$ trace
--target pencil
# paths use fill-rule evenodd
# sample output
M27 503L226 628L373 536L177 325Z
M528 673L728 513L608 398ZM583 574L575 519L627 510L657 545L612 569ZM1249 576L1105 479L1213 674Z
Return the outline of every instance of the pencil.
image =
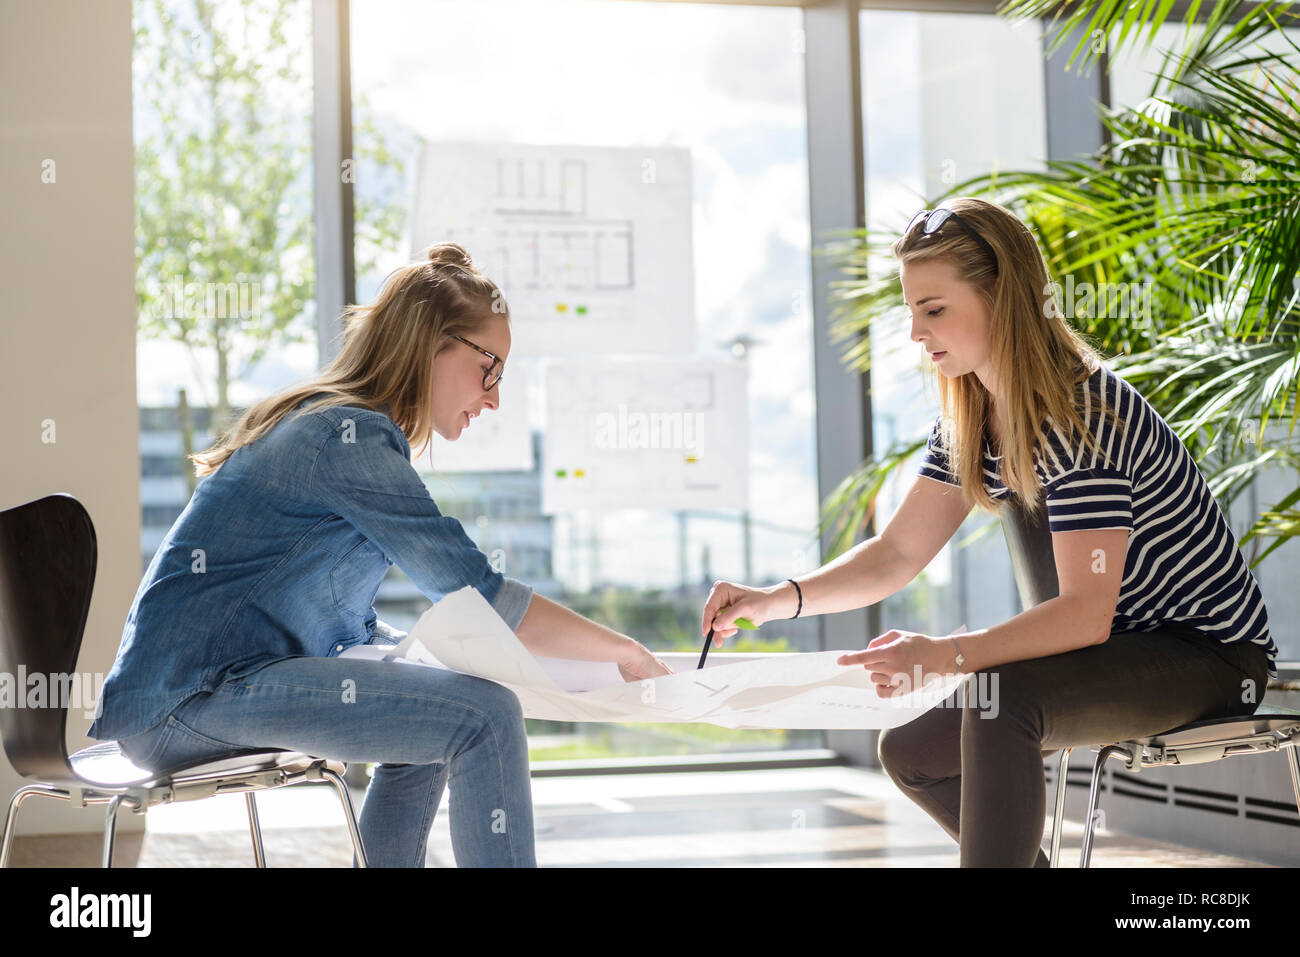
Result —
M697 668L698 671L703 668L707 655L713 639L714 631L711 627L704 643L704 644Z
M698 671L703 668L713 637L714 630L710 628L709 632L704 644L697 668ZM748 630L755 630L757 626L753 625L747 618L741 617L737 617L734 622L737 627Z

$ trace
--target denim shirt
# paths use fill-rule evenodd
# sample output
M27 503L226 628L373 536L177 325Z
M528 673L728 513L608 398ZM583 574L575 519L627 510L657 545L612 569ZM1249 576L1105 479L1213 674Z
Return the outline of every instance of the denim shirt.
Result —
M354 406L337 406L305 414L299 411L307 398L257 441L244 445L201 482L154 555L131 606L116 659L104 683L89 737L118 740L150 729L191 696L290 656L335 657L351 646L376 640L392 642L402 635L378 620L372 602L389 566L396 563L431 601L468 584L476 588L513 630L519 626L531 601L533 588L495 571L455 518L442 515L413 465L406 436L386 414Z

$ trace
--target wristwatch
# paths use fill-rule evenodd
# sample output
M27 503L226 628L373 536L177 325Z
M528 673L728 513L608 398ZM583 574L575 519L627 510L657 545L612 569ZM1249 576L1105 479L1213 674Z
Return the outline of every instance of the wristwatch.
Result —
M956 663L958 673L962 673L962 668L965 662L965 659L960 650L960 646L958 645L955 637L953 637L954 646L957 648Z

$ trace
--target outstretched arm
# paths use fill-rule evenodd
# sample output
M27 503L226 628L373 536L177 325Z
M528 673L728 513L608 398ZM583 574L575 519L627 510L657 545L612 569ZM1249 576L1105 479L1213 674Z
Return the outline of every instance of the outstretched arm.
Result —
M667 668L637 641L590 620L535 592L524 617L515 632L521 642L535 656L580 660L617 662L622 668L641 677L669 673Z

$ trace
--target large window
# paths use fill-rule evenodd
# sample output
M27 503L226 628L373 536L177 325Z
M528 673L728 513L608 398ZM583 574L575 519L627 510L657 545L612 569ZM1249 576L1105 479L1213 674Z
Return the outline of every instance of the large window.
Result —
M245 406L316 371L317 351L314 316L311 9L309 0L204 5L187 0L138 0L134 5L133 112L136 171L137 288L140 308L137 362L142 478L142 571L194 489L193 468L184 455L204 448Z
M866 10L860 14L868 227L881 230L901 230L926 200L973 176L1004 169L1042 168L1046 150L1042 52L1036 23L1013 25L993 15ZM998 623L1020 612L1019 603L1001 531L993 527L967 547L957 547L997 520L976 510L914 583L881 603L884 626L946 635L961 625L973 629ZM921 346L910 339L910 315L902 309L872 321L872 405L877 454L931 422L938 411L937 374ZM897 471L880 494L877 527L883 528L914 481L919 457Z
M813 532L817 516L809 279L809 235L801 15L798 9L627 2L441 2L385 0L354 8L351 37L357 208L401 197L411 214L402 242L383 243L357 232L357 299L372 298L387 272L433 241L464 236L471 255L508 287L514 343L510 362L518 389L501 400L525 407L533 452L531 468L440 469L427 477L434 498L508 573L574 610L636 638L655 650L699 651L698 623L709 585L716 578L767 586L820 564ZM507 171L508 185L476 187L463 203L485 208L498 187L526 194L534 209L572 211L577 206L546 193L547 163L581 176L601 150L645 152L648 160L684 155L690 190L665 203L664 216L684 216L691 254L683 269L645 276L623 303L641 309L665 301L693 303L693 316L670 308L626 343L603 346L612 361L634 363L652 356L681 364L681 389L693 388L691 369L700 361L727 360L743 367L748 447L732 466L748 488L748 506L559 508L544 512L543 471L565 426L547 422L555 364L575 358L522 331L547 306L519 278L519 260L499 257L481 232L432 233L420 220L422 158L434 153L443 169L463 169L474 155ZM707 725L529 724L535 759L819 746L821 732L735 732ZM817 621L774 622L733 650L817 650ZM387 621L409 626L426 603L416 598L380 611ZM633 209L613 216L634 219L635 243L653 235L654 221ZM610 192L636 189L648 166L638 162L635 177L590 186ZM392 572L391 595L412 598L399 572ZM567 262L552 256L545 286ZM690 318L686 348L678 343L682 317ZM563 242L586 242L567 226Z

